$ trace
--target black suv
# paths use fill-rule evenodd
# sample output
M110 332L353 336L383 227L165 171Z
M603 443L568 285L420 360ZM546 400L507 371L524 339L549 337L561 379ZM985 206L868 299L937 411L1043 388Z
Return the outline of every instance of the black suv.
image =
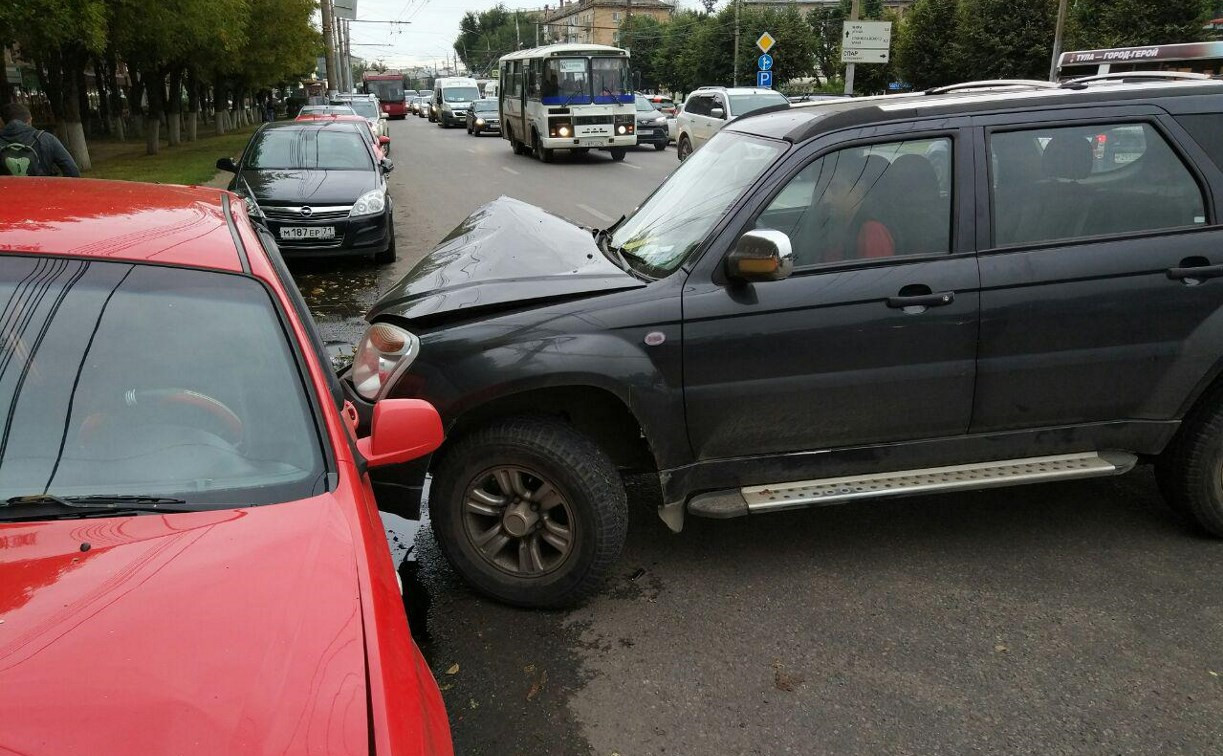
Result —
M445 416L449 441L430 461L377 481L384 508L412 511L427 469L432 475L429 505L435 534L454 568L480 591L513 604L546 607L570 602L597 585L620 554L628 523L622 471L654 471L662 490L660 517L678 532L686 514L722 518L880 497L1123 474L1137 463L1153 462L1170 505L1206 531L1223 537L1223 279L1223 82L1136 82L1118 78L1055 84L964 85L926 93L786 106L732 122L695 153L631 215L606 230L585 229L507 197L478 209L375 306L347 383L353 400L422 396Z

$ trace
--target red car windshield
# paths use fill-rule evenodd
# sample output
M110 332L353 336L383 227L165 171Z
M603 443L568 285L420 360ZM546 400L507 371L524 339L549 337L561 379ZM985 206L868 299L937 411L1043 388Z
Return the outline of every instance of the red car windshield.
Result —
M0 502L16 496L144 495L177 498L201 505L250 505L301 499L326 491L322 444L298 365L269 295L257 281L241 276L197 270L75 259L5 256L0 261L0 403Z

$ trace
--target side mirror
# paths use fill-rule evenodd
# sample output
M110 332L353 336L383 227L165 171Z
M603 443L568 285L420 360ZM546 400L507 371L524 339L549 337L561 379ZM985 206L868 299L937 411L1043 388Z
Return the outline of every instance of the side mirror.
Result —
M391 143L391 139L387 136L378 136L378 142L381 146L385 146Z
M224 157L216 161L215 167L219 170L225 171L237 174L238 170L232 158L228 157Z
M384 173L390 173L393 169L393 162L388 158L383 158L380 162L380 167Z
M710 117L718 119L725 119L725 109L718 107L713 107L710 112Z
M356 447L369 468L398 464L427 455L437 449L445 438L440 417L436 409L426 401L414 399L383 399L374 405L369 436L357 440Z
M793 251L789 237L783 232L773 229L755 229L744 233L726 259L726 273L729 278L746 281L773 281L788 278L793 269Z

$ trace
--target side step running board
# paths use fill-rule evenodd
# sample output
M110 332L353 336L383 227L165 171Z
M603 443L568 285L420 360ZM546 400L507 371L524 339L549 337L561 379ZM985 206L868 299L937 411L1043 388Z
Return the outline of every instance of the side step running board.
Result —
M858 499L977 489L1062 480L1120 475L1133 468L1138 460L1133 454L1109 451L1080 453L990 462L755 486L698 495L688 502L688 511L695 516L723 518L841 503Z

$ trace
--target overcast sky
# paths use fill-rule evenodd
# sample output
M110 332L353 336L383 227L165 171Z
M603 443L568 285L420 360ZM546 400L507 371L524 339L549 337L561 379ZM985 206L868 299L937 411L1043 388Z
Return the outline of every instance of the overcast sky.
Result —
M407 26L378 23L351 23L352 54L369 60L381 59L391 67L431 66L452 54L460 20L467 11L482 11L497 5L497 0L357 0L357 19L412 21ZM503 0L508 9L539 9L546 3L555 8L558 0ZM524 42L534 43L534 28L525 24L522 30ZM677 7L698 8L698 0L678 0Z

